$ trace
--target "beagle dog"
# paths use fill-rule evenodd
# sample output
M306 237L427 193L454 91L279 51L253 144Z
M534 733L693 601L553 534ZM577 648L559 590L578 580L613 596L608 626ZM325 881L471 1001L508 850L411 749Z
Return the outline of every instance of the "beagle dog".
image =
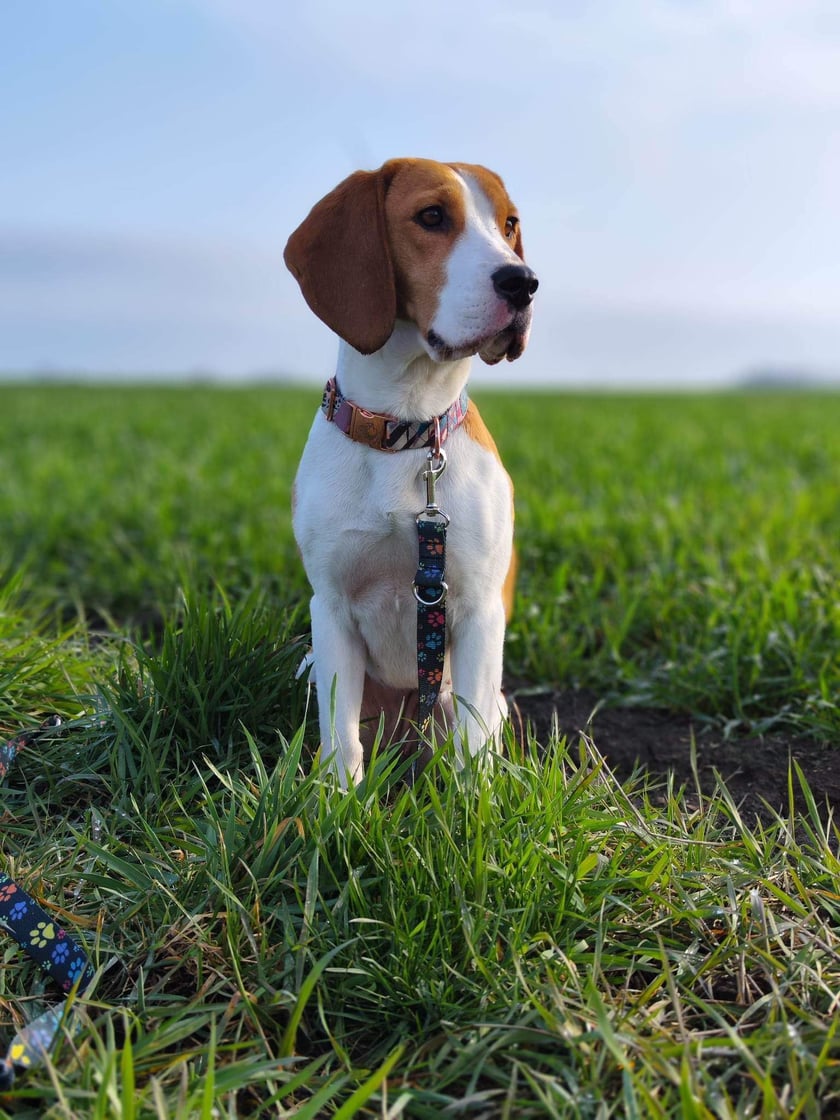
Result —
M515 571L512 486L493 440L466 391L473 354L489 364L518 358L526 347L537 277L524 263L519 216L499 176L481 166L394 158L375 171L357 171L317 203L287 243L284 258L311 310L340 337L338 360L309 434L294 485L293 528L312 590L311 624L323 759L344 788L362 779L365 755L384 720L384 735L401 743L412 729L417 743L418 673L417 516L429 495L423 481L431 458L441 477L426 508L447 515L444 650L432 720L438 730L452 730L460 758L495 740L508 710L501 688L504 632L512 605Z

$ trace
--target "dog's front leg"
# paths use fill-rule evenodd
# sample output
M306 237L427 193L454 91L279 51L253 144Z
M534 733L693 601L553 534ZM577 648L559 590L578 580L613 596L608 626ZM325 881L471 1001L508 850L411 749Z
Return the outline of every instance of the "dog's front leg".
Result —
M455 732L455 742L459 757L463 758L466 751L474 755L489 741L497 737L501 724L507 713L507 705L501 690L502 667L505 618L503 605L488 605L471 612L462 621L452 639L451 658L452 683L457 705L457 724Z
M366 652L362 639L346 614L316 595L311 600L312 636L322 750L322 761L335 773L342 788L361 781L363 774L363 750L359 734L359 723L364 685Z

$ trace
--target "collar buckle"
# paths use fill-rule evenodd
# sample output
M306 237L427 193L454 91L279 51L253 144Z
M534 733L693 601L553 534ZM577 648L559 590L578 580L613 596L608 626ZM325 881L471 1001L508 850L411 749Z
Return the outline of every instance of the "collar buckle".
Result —
M388 417L370 412L356 405L350 415L349 424L346 434L353 440L364 444L378 450L385 450L384 441Z

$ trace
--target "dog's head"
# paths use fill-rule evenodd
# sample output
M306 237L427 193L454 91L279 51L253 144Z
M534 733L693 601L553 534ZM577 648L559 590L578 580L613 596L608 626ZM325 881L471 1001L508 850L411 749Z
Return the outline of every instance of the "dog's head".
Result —
M489 364L518 358L526 347L537 277L524 263L519 217L499 176L478 165L441 163L420 159L394 159L372 172L355 172L318 203L288 241L284 258L311 309L338 335L363 354L375 353L387 342L398 318L414 322L425 351L437 362L478 354Z

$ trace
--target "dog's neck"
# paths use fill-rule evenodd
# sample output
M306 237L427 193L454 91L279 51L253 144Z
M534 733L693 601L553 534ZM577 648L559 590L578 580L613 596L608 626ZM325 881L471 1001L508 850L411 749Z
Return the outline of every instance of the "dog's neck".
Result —
M399 319L390 338L380 350L370 355L364 355L340 340L336 376L342 394L356 404L372 412L388 414L405 420L424 421L442 413L459 397L469 377L471 361L470 357L438 363L427 354L415 324Z

